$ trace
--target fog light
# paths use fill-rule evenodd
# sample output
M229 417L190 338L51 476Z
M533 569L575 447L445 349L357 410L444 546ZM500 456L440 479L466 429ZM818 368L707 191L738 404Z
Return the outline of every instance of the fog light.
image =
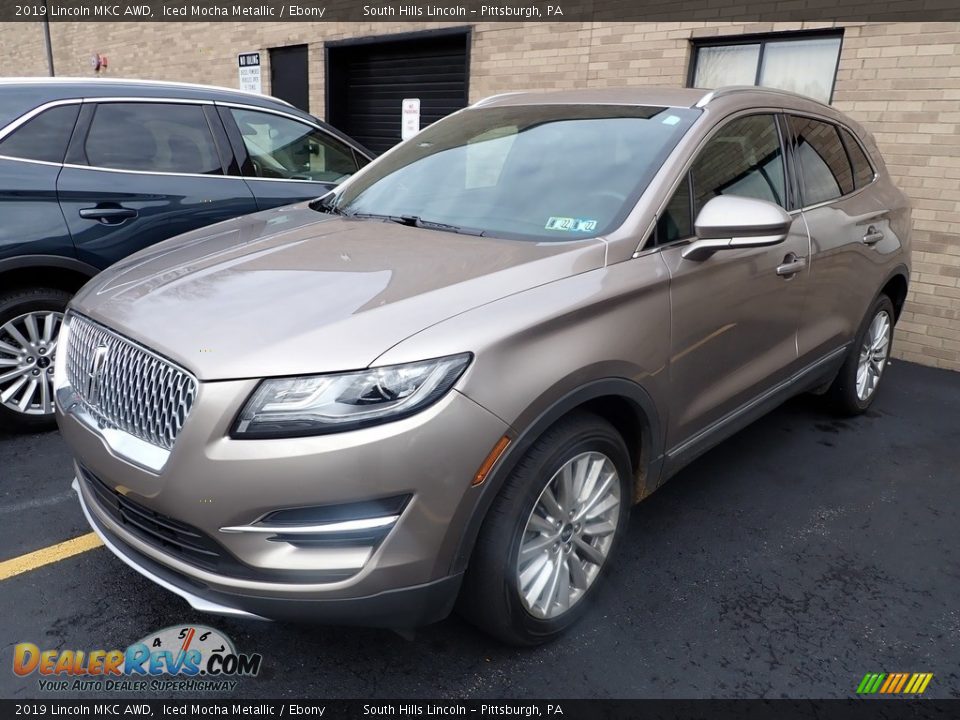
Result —
M230 533L260 534L268 541L287 543L296 547L331 548L342 548L346 547L375 549L395 525L411 496L403 495L373 500L339 505L306 507L282 509L268 513L255 522L248 525L222 527L219 532Z

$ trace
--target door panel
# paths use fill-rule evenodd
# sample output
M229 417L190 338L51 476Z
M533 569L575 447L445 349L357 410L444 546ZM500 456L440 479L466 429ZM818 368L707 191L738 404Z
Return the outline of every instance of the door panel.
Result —
M799 353L812 358L819 357L851 340L857 330L869 303L880 288L885 271L885 251L899 250L899 243L889 228L890 223L878 202L868 193L861 193L828 205L802 212L810 232L813 269L810 276L810 291L798 337ZM863 239L871 229L886 238L873 246L865 245Z
M803 219L797 214L786 239L773 247L718 251L702 262L682 258L686 243L677 241L661 250L671 276L672 328L670 368L671 412L667 433L667 448L675 448L727 416L799 370L796 339L810 271L806 265L793 274L785 275L777 269L788 263L809 258L809 239ZM746 196L788 206L785 158L778 125L773 114L741 116L723 125L708 141L695 160L688 176L670 202L657 230L670 241L692 225L683 215L685 206L692 206L692 217L713 197L724 195Z
M86 104L67 153L67 161L56 182L61 209L80 259L101 269L136 251L169 237L257 210L253 194L240 178L223 175L228 163L217 146L203 105L171 102L103 102Z
M57 202L56 181L79 111L79 104L73 103L48 109L33 117L0 140L0 258L25 254L75 256L69 233Z
M801 219L794 222L790 235L782 244L772 247L719 252L703 262L682 259L683 246L665 249L663 256L671 274L672 330L670 369L671 393L671 418L668 431L668 448L680 443L727 415L799 369L796 345L797 328L805 298L807 272L803 270L788 279L777 274L777 269L788 256L807 257L809 241Z
M239 178L215 177L191 177L125 173L65 167L59 175L58 186L60 203L75 245L78 258L101 269L138 250L178 234L258 210L251 192ZM135 216L105 221L81 216L81 211L98 210L130 210Z
M56 181L60 168L51 164L32 163L0 158L0 258L29 254L74 257L75 253L64 219L57 204Z
M899 249L899 241L890 227L890 220L873 191L863 189L872 181L872 170L862 168L865 158L856 146L847 151L835 125L816 118L789 116L794 156L797 161L804 217L811 239L811 258L810 289L798 336L799 354L813 360L846 343L855 335L863 316L884 278L888 254Z
M303 181L273 181L254 178L244 178L255 196L258 208L263 210L315 199L321 197L337 186L333 184Z

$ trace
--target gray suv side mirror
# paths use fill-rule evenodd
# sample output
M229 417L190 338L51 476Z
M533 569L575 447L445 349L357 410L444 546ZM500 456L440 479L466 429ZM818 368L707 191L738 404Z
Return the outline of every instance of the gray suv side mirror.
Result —
M694 261L704 260L719 250L769 246L781 243L786 238L793 220L779 205L762 200L731 195L716 197L707 202L697 217L695 223L696 240L683 250L682 257Z

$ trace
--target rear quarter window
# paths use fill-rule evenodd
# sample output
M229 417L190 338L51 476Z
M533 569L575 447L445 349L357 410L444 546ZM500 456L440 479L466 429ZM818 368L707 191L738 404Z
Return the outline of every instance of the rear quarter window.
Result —
M849 130L841 127L840 132L847 150L852 166L855 186L857 190L869 184L873 181L875 174L873 168L864 151L861 145Z
M0 86L0 129L12 122L26 113L52 100L59 99L55 96L51 97L49 93L39 90L35 87L11 85Z
M24 159L58 163L62 162L79 113L79 103L49 108L29 120L0 141L0 155Z

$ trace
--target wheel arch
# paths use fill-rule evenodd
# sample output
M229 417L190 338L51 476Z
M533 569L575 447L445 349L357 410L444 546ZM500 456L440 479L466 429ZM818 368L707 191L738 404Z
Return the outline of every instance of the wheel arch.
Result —
M629 451L634 478L634 502L638 501L652 492L659 483L663 457L663 443L662 428L656 407L650 395L640 384L626 378L611 377L592 381L578 387L562 396L522 429L509 445L505 453L483 484L479 498L461 536L458 548L453 561L452 573L462 572L467 566L477 537L494 499L511 473L533 443L548 429L564 417L579 411L591 412L609 421L623 437Z
M899 320L906 300L909 284L909 272L905 266L898 266L887 278L882 287L879 294L885 294L890 298L894 306L895 316L895 321Z
M0 260L0 286L5 290L14 290L37 287L48 287L74 293L99 272L96 267L72 258L53 255L25 255Z

